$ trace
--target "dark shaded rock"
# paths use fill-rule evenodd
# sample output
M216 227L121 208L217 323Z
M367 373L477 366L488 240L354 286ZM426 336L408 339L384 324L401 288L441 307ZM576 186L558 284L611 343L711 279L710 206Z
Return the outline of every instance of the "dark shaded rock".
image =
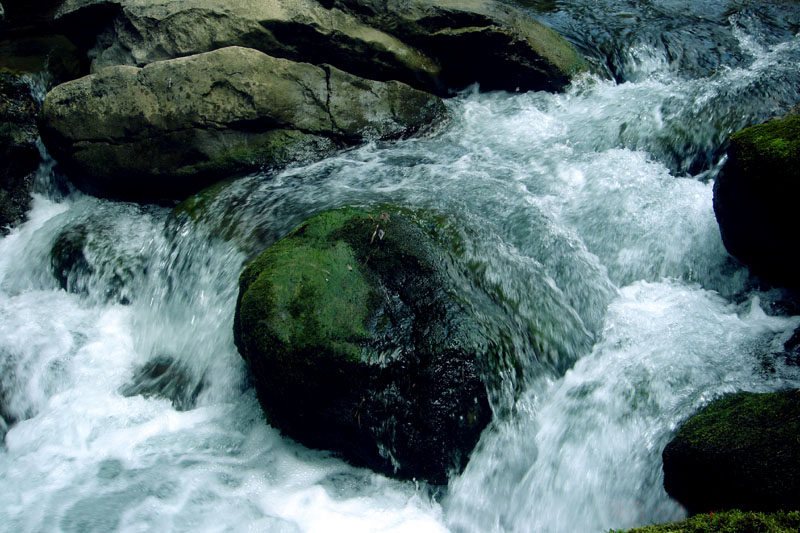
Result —
M436 484L446 483L449 473L460 472L491 415L480 369L489 358L487 341L466 303L460 300L452 273L454 257L435 243L431 235L435 225L407 211L387 208L382 214L353 209L329 211L312 218L261 254L242 272L234 325L235 344L249 365L263 407L270 422L305 445L337 451L351 462L404 478L424 478Z
M42 137L52 154L68 171L77 185L95 195L142 201L183 198L227 176L322 158L334 151L371 140L405 138L441 122L449 114L440 99L397 82L378 82L361 79L336 69L274 58L252 49L233 47L179 59L153 63L143 68L119 66L55 87L46 97L43 109Z
M131 383L123 387L119 392L125 397L140 395L147 397L167 398L179 412L191 409L195 406L197 398L205 386L204 382L194 380L190 372L180 363L168 356L158 356L140 367L135 372Z
M9 71L21 73L47 73L57 82L67 81L85 73L88 68L88 61L85 57L85 50L80 50L71 37L73 32L79 39L88 31L94 31L85 24L78 28L66 24L62 26L55 21L55 13L64 0L44 0L38 1L14 0L5 4L5 18L0 17L0 66Z
M558 91L568 85L573 76L584 69L582 60L573 47L557 33L514 7L490 0L333 0L332 5L356 15L369 24L395 35L437 61L441 65L440 84L448 89L460 89L477 82L482 90L539 90Z
M37 146L38 132L36 125L38 106L31 94L29 85L17 75L0 71L0 162L0 235L5 235L8 231L8 227L22 221L30 205L33 180L31 175L36 169L40 161L39 151Z
M789 390L771 394L737 393L716 400L684 424L663 452L664 486L667 492L687 508L691 514L730 509L761 511L800 509L800 390Z
M765 280L775 285L800 289L800 278L797 274L796 239L800 226L796 211L800 196L800 115L791 115L786 118L747 128L731 136L727 162L714 186L714 208L724 243L729 253L739 259Z

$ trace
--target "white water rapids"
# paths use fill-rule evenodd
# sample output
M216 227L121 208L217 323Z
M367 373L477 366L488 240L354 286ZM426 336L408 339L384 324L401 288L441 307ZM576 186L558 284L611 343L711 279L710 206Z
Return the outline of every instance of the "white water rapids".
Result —
M627 47L616 82L586 74L562 94L464 93L448 102L454 122L431 138L371 144L306 167L240 179L225 190L207 226L175 217L169 209L98 200L74 191L58 192L50 166L41 168L34 206L28 221L0 241L0 398L11 423L0 451L0 530L19 532L195 531L358 532L591 532L683 518L684 512L662 489L661 452L682 421L715 397L734 390L767 391L800 386L800 372L780 361L765 366L763 354L777 351L800 323L800 317L777 315L770 306L781 294L758 290L748 272L724 251L712 209L712 183L724 156L719 149L732 131L787 109L797 101L800 36L779 39L761 34L748 14L736 14L721 24L744 58L704 76L688 76L676 69L667 49L640 42ZM513 354L524 367L521 381L495 397L496 418L484 434L465 471L444 489L392 480L290 441L266 424L231 336L238 275L248 257L231 241L213 237L209 227L225 218L240 235L260 234L248 244L272 242L308 216L329 207L380 202L430 208L449 217L471 237L465 253L486 283L504 295L523 329L534 326L538 344ZM76 291L64 292L51 271L50 251L62 227L88 226L99 266L105 253L137 264L122 288L112 290L106 268L75 282ZM167 397L123 392L136 385L138 368L164 356L183 370L185 408L180 410Z

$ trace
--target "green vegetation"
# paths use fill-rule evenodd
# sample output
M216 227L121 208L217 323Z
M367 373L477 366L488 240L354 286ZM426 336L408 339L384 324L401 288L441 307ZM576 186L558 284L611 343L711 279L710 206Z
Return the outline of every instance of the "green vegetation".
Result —
M794 115L781 120L777 120L743 129L731 136L731 141L743 170L752 165L752 171L756 172L767 167L780 167L785 173L797 172L797 163L800 158L800 116Z
M800 530L800 511L767 513L755 512L745 512L737 510L698 515L683 521L631 529L627 533L795 533ZM617 530L613 533L621 532L625 530Z
M688 508L691 513L705 513L711 510L738 509L758 511L771 511L800 508L800 407L800 390L788 390L769 394L737 393L718 399L687 422L664 450L664 486L668 493Z
M249 325L244 330L256 333L255 342L266 352L271 352L278 358L299 353L316 353L358 361L361 355L360 344L369 338L364 323L373 307L374 295L351 248L334 234L350 218L367 218L366 213L348 209L323 213L311 219L295 230L287 237L275 243L246 268L240 277L241 299L239 310L241 324Z

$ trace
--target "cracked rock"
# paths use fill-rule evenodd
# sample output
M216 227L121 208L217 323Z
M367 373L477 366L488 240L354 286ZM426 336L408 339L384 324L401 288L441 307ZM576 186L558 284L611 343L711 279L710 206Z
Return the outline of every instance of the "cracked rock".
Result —
M47 147L79 187L95 195L138 201L179 200L214 182L232 175L283 167L294 162L307 162L325 157L335 151L372 140L401 139L433 127L449 115L441 99L396 81L380 82L360 78L327 65L323 67L272 57L251 48L229 47L206 53L150 64L144 67L118 66L57 86L46 96L42 113L42 136Z

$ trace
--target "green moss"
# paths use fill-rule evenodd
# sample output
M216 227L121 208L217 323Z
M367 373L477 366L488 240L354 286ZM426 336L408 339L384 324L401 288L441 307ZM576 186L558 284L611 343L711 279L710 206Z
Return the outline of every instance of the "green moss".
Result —
M692 418L681 430L691 444L700 448L716 447L727 448L731 446L741 449L748 448L765 455L761 459L769 461L772 451L763 447L771 442L777 445L791 444L800 433L800 391L785 391L772 394L741 393L727 396L711 404L703 411Z
M195 222L201 221L207 213L209 208L217 197L233 180L228 179L215 183L183 201L174 208L175 215L185 215Z
M256 325L257 344L280 356L290 353L307 353L316 349L321 354L358 362L362 353L361 345L370 338L365 323L373 306L374 294L352 249L345 243L331 236L351 216L359 217L367 215L348 209L323 213L308 221L282 240L274 244L245 269L240 280L243 293L240 310L242 323Z
M705 513L711 510L738 509L757 511L771 511L800 508L800 390L788 390L769 394L740 393L727 396L713 402L685 424L663 452L665 490L693 513Z
M787 170L795 168L800 158L800 116L794 115L781 120L777 120L743 129L731 136L731 142L737 152L738 158L743 166L753 165L757 167L767 164L785 166Z
M757 512L744 512L736 510L699 515L690 518L684 521L636 528L628 530L629 533L766 533L794 533L800 530L800 512L796 511L788 512L763 513ZM625 530L615 530L621 532Z

